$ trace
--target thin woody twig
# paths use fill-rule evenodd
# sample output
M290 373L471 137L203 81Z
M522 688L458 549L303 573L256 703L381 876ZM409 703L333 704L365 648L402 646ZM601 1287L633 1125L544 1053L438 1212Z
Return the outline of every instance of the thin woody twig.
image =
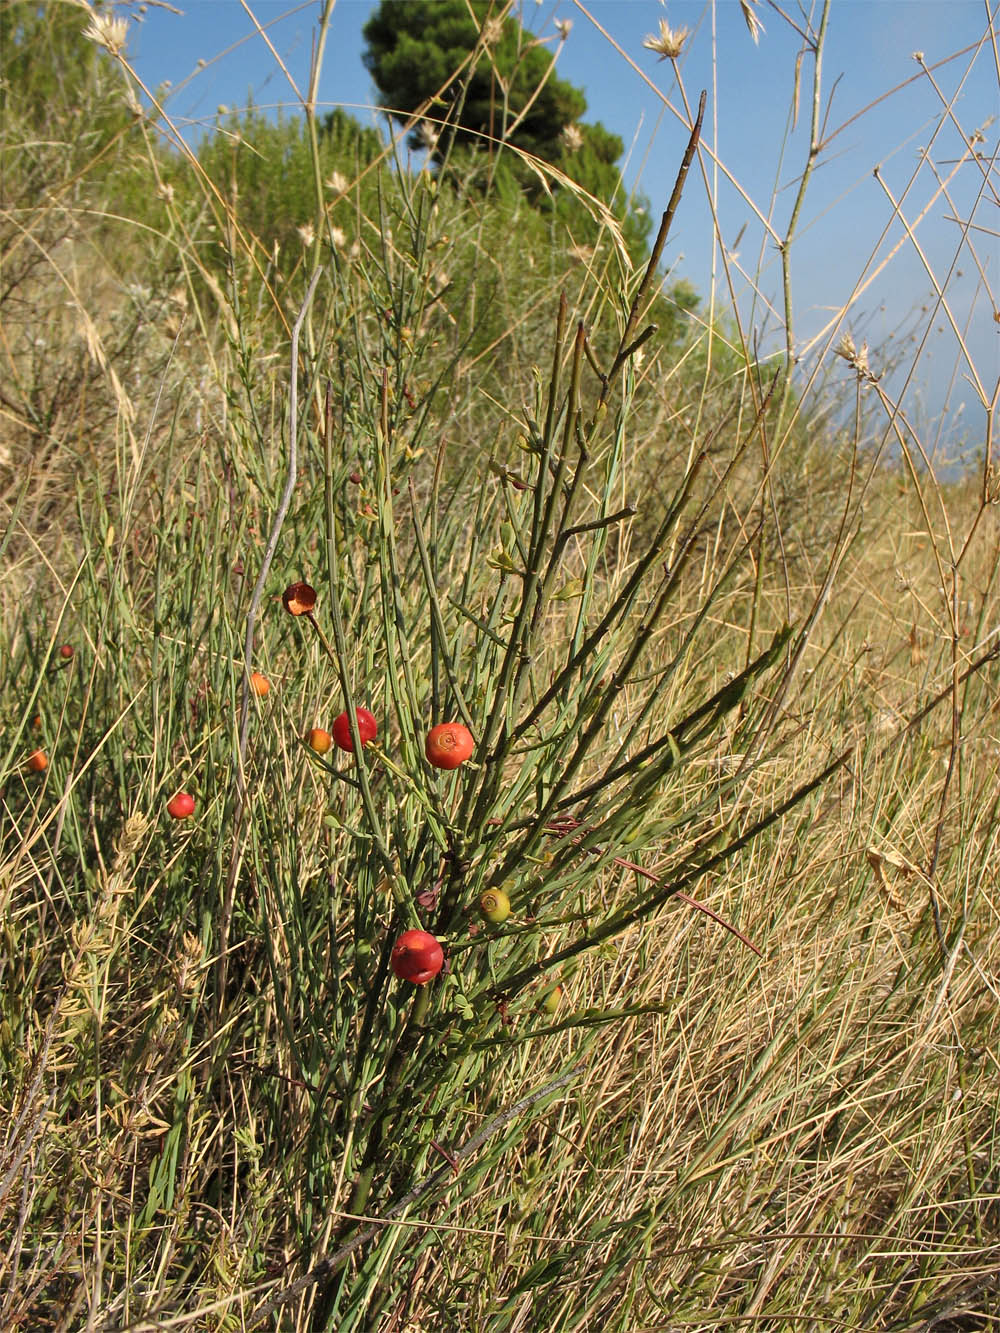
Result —
M628 319L620 341L619 347L601 395L601 402L606 401L608 383L643 338L632 344L642 305L653 282L681 196L688 171L700 138L707 96L703 89L700 97L698 111L676 179L671 197L662 217L660 225L643 278L632 302Z
M758 957L763 958L763 952L743 932L712 909L698 900L682 892L677 892L674 896L680 901L702 913L721 926L754 952ZM621 857L614 857L611 862L616 866L630 871L655 884L659 884L662 877L631 860ZM578 827L581 831L581 836L587 832L586 826L578 825L574 819L563 826L556 824L548 826L549 830L562 836ZM593 854L600 855L602 849L595 847L589 849Z

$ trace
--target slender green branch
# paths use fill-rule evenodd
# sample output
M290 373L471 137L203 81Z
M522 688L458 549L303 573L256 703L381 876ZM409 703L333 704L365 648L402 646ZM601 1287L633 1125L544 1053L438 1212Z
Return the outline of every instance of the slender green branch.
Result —
M255 1328L310 1287L333 1276L355 1252L442 1182L465 1160L525 1111L571 1082L579 1072L580 1066L575 1066L567 1072L522 1098L493 1117L478 1131L451 1153L452 1161L441 1165L389 1207L380 1218L359 1231L332 1254L323 1258L306 1273L274 1296L247 1321L247 1328Z

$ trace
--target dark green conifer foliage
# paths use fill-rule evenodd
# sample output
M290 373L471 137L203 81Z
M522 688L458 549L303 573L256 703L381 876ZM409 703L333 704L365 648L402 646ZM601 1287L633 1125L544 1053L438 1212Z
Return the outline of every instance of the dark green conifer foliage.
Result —
M483 0L384 0L362 29L368 46L363 59L390 114L402 124L434 98L426 117L433 131L453 130L463 176L467 176L468 154L489 156L494 165L488 179L503 192L506 177L531 196L541 210L553 210L579 244L592 242L598 228L571 192L554 188L549 196L534 175L508 153L495 160L500 143L509 143L555 166L596 198L609 205L621 224L627 249L637 263L645 256L650 226L648 214L642 207L630 207L619 175L623 141L601 125L581 122L588 106L583 92L555 74L549 44L523 28L515 17L502 17L503 6ZM410 133L411 147L428 147L433 157L440 161L451 141L448 131L430 142L419 126Z
M403 121L443 87L476 49L484 25L495 23L494 39L483 43L459 105L455 105L459 84L452 81L438 109L438 119L448 117L465 140L509 138L515 145L548 161L557 161L561 151L560 140L564 127L577 121L587 109L583 92L549 71L553 59L547 46L524 30L515 18L495 19L502 6L482 0L384 0L362 29L368 47L363 59L388 109ZM421 139L415 135L412 146L421 146Z

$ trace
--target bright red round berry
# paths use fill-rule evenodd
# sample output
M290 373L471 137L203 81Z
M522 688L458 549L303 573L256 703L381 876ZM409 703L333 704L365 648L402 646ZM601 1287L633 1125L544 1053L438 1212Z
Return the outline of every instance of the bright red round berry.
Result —
M439 942L434 936L423 930L412 929L403 933L394 944L390 961L392 969L397 977L417 985L424 985L440 972L444 961L443 951Z
M187 792L177 792L167 804L167 812L173 819L183 819L193 815L195 808L195 799Z
M367 708L359 707L355 709L358 731L362 747L377 737L377 724L374 716ZM348 713L345 711L334 720L332 728L333 740L339 748L350 751L354 749Z

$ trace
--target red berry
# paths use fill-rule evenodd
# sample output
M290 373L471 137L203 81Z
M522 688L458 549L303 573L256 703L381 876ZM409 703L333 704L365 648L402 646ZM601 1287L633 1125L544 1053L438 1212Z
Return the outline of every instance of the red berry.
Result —
M195 808L195 801L189 793L183 792L177 792L167 804L167 813L175 819L183 819L193 815Z
M306 582L297 582L287 587L282 596L282 601L285 609L293 616L297 616L311 612L316 604L316 591Z
M390 960L392 969L397 977L417 985L423 985L439 973L443 965L444 957L441 945L434 936L423 930L412 929L403 933L394 944Z
M34 750L28 757L27 762L27 767L34 772L42 772L47 768L49 760L43 750Z
M59 650L59 656L65 660L70 660L74 655L74 647L70 644L67 643L60 646Z
M474 748L474 740L468 729L460 723L450 722L439 724L431 729L426 739L425 750L427 759L433 766L448 770L457 768L472 755Z
M362 706L355 709L359 736L363 747L377 737L377 724L374 715ZM339 748L350 751L354 749L348 713L345 711L335 719L332 729L333 740Z

